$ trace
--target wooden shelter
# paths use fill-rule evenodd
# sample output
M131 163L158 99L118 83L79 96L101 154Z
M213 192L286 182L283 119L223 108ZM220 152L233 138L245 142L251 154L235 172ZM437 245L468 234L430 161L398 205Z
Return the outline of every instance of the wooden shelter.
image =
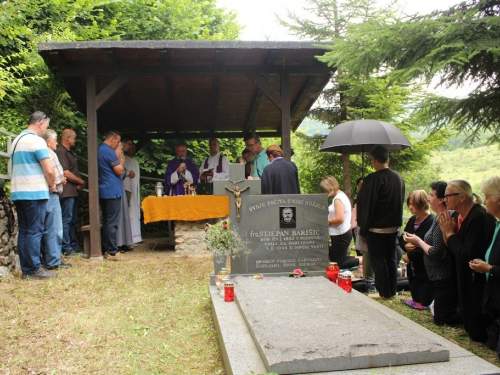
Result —
M330 78L331 69L315 58L326 51L307 42L177 41L107 41L99 42L39 43L39 53L53 72L64 81L68 93L87 116L88 130L89 199L92 257L101 256L99 225L97 159L98 134L114 129L127 134L138 140L139 147L152 139L180 139L235 138L253 132L266 137L280 137L286 159L290 159L290 133L296 130Z

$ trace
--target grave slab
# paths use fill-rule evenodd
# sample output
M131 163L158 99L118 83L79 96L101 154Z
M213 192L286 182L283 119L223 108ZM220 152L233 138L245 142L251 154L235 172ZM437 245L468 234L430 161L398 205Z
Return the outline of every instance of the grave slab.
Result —
M352 297L356 292L349 294L323 277L307 277L298 279L282 277L258 280L242 277L235 277L235 286L237 302L258 350L268 371L283 374L295 374L404 365L445 361L449 361L449 350L441 344L424 336L416 334L404 325L375 310L367 309L364 302Z
M352 299L363 301L366 309L379 312L407 327L416 333L439 343L450 351L450 360L446 362L427 363L399 366L389 366L372 369L354 369L339 371L317 372L309 375L383 375L408 375L415 374L426 375L459 375L500 374L500 368L478 357L466 350L412 321L374 300L360 293L352 293ZM247 375L253 371L258 374L265 373L267 370L248 328L236 303L232 302L225 302L219 295L215 286L209 286L212 311L219 340L223 355L225 369L227 375ZM356 322L356 315L351 315L350 322ZM357 331L358 335L362 336L362 332ZM396 299L393 303L400 303ZM427 310L421 313L428 314Z

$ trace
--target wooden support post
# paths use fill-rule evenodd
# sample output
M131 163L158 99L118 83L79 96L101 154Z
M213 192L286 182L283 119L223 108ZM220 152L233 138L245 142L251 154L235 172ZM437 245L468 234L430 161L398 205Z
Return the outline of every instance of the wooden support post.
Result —
M281 139L282 147L284 154L283 156L286 161L291 161L291 134L290 101L289 73L282 73L280 76L281 105L281 117L282 121L281 132Z
M88 75L86 84L87 92L87 121L88 125L87 134L88 160L89 215L90 227L90 258L102 258L99 214L99 202L98 179L98 164L97 149L98 145L97 130L96 92L96 83L94 75Z

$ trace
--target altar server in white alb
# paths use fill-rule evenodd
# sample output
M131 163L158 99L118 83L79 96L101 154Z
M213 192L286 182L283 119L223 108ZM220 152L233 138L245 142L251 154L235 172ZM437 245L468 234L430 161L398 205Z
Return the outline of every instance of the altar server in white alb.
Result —
M200 175L199 182L211 182L214 180L222 180L229 179L229 161L226 156L220 154L220 142L216 139L210 139L209 142L210 156L203 161L199 169Z
M134 158L136 153L136 145L131 141L130 146L126 152L125 159L125 166L129 173L131 172L134 177L127 180L124 185L129 205L129 215L131 223L132 239L133 243L136 244L142 242L140 219L141 219L140 202L140 168L136 159Z

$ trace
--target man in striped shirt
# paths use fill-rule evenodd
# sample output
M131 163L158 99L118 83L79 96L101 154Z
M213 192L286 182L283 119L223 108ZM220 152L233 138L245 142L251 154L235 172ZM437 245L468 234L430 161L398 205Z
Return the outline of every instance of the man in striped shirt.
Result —
M49 194L55 191L55 173L50 160L46 142L41 137L48 128L50 120L43 112L37 111L30 116L28 127L12 142L12 161L11 198L17 209L19 231L18 236L18 251L23 278L34 279L44 279L57 276L57 273L51 273L41 267L40 254L40 248L44 227L44 222L48 204Z

